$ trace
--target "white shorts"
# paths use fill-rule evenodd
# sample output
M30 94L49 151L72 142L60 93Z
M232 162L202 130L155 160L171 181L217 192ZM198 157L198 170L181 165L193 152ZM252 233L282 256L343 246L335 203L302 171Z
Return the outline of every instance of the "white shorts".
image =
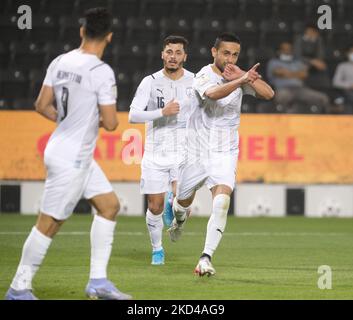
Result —
M210 189L217 185L224 185L229 186L233 191L235 183L238 155L238 151L231 154L223 154L219 156L214 156L209 159L203 160L184 162L179 168L177 191L177 198L180 200L184 200L190 198L193 194L195 192L205 184Z
M154 161L152 159L148 159L144 157L141 163L141 170L140 193L143 194L157 194L166 192L170 190L170 185L172 182L177 180L178 173L178 167L173 158L169 159L171 160L162 162Z
M41 212L50 216L58 220L64 220L70 217L80 198L90 199L97 195L108 193L113 191L112 186L99 166L94 160L92 162L87 168L75 168L71 166L60 164L53 159L45 159L47 171L47 178L45 182L45 187L41 205Z

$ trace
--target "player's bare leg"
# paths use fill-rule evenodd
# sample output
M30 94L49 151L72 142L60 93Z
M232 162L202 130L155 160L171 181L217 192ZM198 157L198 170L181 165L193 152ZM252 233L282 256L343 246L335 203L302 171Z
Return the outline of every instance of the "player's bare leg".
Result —
M91 253L90 276L89 284L87 284L86 291L87 296L93 299L118 300L128 300L132 298L130 295L120 292L107 278L107 267L111 253L115 227L116 223L115 220L120 208L119 200L114 192L110 192L110 193L98 195L88 201L94 206L97 211L92 224L90 237L91 241Z
M32 229L24 244L21 259L16 274L6 295L5 299L12 300L34 300L38 299L32 294L32 280L42 263L52 241L52 239L59 230L64 221L62 220L57 220L50 216L43 213L40 213L38 217L36 225Z
M149 232L152 248L152 258L151 265L163 265L165 261L165 257L164 250L162 246L163 219L164 199L166 193L160 193L158 194L151 194L147 195L148 207L146 214L146 225Z
M219 244L221 240L226 224L228 211L230 203L230 197L232 190L229 186L223 185L216 185L211 189L213 200L213 204L212 213L208 221L206 237L204 249L199 261L196 267L194 272L200 276L204 276L205 275L210 276L215 274L216 272L211 262L212 256Z

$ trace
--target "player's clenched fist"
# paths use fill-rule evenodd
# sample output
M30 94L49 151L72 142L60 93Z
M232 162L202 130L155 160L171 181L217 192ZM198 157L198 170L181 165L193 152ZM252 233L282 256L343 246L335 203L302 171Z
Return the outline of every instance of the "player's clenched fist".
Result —
M170 116L178 114L180 110L180 106L178 102L174 99L172 100L166 104L166 105L162 110L163 117L164 116Z

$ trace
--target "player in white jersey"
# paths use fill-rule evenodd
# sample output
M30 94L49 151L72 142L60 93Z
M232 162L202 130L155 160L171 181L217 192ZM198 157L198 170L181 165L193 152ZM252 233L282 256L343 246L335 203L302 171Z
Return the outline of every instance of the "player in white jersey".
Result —
M187 115L190 110L190 96L192 92L192 85L194 74L184 69L183 65L187 57L186 53L188 42L183 36L169 36L164 41L161 55L164 65L163 69L144 78L137 89L136 94L130 106L129 121L134 123L147 122L146 129L145 149L141 166L141 182L140 189L142 194L147 194L148 206L146 214L146 224L149 231L152 247L152 265L164 264L164 251L162 246L163 212L165 195L171 183L175 191L178 165L182 158L185 142L185 132Z
M185 220L187 216L186 212L192 203L196 192L204 183L211 190L213 201L212 213L208 223L204 249L200 259L195 269L195 273L201 276L215 274L215 270L211 263L211 259L220 241L226 225L227 215L230 203L230 196L233 190L235 182L236 165L238 156L238 129L240 121L241 103L243 94L251 94L266 99L271 99L274 93L271 87L262 80L256 70L258 63L246 73L235 65L238 59L240 51L240 40L233 34L225 33L218 37L212 49L214 64L203 67L197 75L193 83L194 93L193 111L188 121L187 128L187 157L180 167L176 198L174 199L173 208L174 215L173 226L168 230L172 241L176 241L180 237Z
M105 175L93 158L99 126L103 127L108 131L113 131L117 127L116 104L117 92L114 71L101 60L105 47L112 40L111 23L112 17L105 8L94 8L86 11L83 25L80 30L82 41L80 48L57 57L49 66L39 95L35 103L36 111L48 119L57 122L57 127L51 136L45 151L44 160L47 171L47 177L39 217L24 245L21 260L15 276L7 293L6 299L17 300L32 300L36 299L32 292L32 280L42 262L55 235L63 223L71 214L81 197L86 198L96 208L97 213L94 217L91 229L91 262L90 277L85 293L91 298L96 298L116 300L130 299L130 296L119 291L107 278L107 266L111 252L115 226L115 219L119 209L119 201ZM57 109L53 104L56 99Z

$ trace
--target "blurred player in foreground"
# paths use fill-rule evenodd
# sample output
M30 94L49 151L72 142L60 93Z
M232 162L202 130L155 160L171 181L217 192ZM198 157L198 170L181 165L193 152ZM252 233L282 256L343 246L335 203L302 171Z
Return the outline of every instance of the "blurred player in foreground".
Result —
M241 103L243 94L249 94L266 99L271 99L274 95L272 88L262 80L256 69L259 64L254 65L247 73L236 66L241 47L239 38L233 34L225 33L217 38L211 51L215 63L203 67L196 76L193 83L194 93L193 111L187 125L187 154L185 160L180 167L176 196L173 205L174 218L172 227L168 230L172 241L176 241L181 235L184 223L187 217L187 211L191 205L197 190L204 184L211 190L213 201L212 213L208 222L205 245L201 256L194 272L200 276L207 275L215 275L215 270L211 263L211 259L222 237L226 225L227 215L230 203L230 196L234 187L239 145L238 128L240 123Z
M117 89L113 70L101 60L105 48L112 40L111 23L111 16L105 8L94 8L85 12L85 21L80 30L82 41L80 48L59 56L51 62L35 105L36 111L46 118L57 123L57 127L51 136L45 151L44 160L47 171L47 177L39 217L24 245L21 260L14 278L6 295L7 300L33 300L37 299L32 292L32 280L41 265L53 238L65 220L69 218L81 197L87 198L98 212L94 217L90 233L91 249L90 278L86 288L87 296L94 299L121 300L132 299L129 295L120 292L107 278L107 266L111 253L117 214L119 210L119 201L105 175L93 158L99 126L103 127L108 131L114 131L118 124L116 108ZM52 105L56 99L57 109Z
M165 201L165 194L172 185L174 191L176 187L178 165L181 160L185 146L185 131L187 114L190 110L190 96L192 92L192 85L194 74L184 69L183 65L187 58L187 49L188 41L180 36L168 36L164 41L161 56L164 66L161 70L144 78L138 88L130 107L129 121L133 123L147 122L146 133L145 150L141 165L141 180L140 189L142 194L147 194L148 206L146 214L146 223L150 236L152 247L152 265L159 265L164 264L165 258L164 250L162 246L163 216ZM172 217L171 206L167 201L166 208ZM165 221L168 220L168 212L165 212ZM174 196L169 192L168 199ZM166 221L166 225L172 223Z

